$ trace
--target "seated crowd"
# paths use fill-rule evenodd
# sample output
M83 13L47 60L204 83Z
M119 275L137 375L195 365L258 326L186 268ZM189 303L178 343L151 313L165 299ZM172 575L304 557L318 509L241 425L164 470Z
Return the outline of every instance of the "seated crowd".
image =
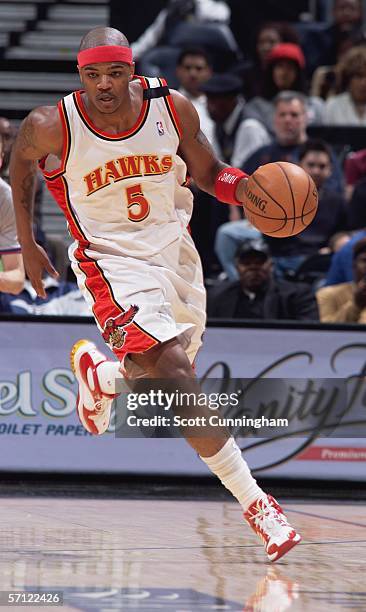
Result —
M133 46L139 72L162 75L192 102L200 118L201 127L220 159L251 174L261 165L280 160L298 164L313 178L319 193L319 207L315 219L301 234L288 238L273 238L263 235L249 223L240 207L223 205L191 183L195 203L191 225L192 235L201 256L208 293L208 317L229 319L267 319L366 323L366 150L344 140L345 131L337 133L337 129L349 127L362 129L366 127L366 40L362 33L362 0L334 0L333 22L323 29L302 31L287 23L265 22L258 29L253 57L243 57L229 27L230 9L226 2L209 0L171 0L151 26ZM60 280L46 279L47 300L39 299L25 278L11 207L11 192L7 182L7 164L15 127L5 118L0 118L0 144L2 165L0 183L0 312L23 314L90 315L72 276L64 274ZM35 230L44 249L51 248L42 229L42 217L38 214ZM42 210L42 185L40 181L35 210ZM331 144L320 136L327 126L332 128ZM217 38L211 36L216 26Z

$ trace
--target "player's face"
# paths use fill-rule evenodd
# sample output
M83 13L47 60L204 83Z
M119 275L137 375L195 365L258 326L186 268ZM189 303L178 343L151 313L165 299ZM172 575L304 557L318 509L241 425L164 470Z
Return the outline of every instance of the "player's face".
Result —
M295 63L290 60L284 59L276 62L272 70L273 80L276 86L280 91L284 90L288 90L292 88L295 81L297 77L298 69Z
M239 261L237 261L237 267L242 288L251 291L257 291L270 280L272 273L272 261L259 253L249 253Z
M200 86L210 78L212 74L212 71L205 58L199 55L186 55L179 66L177 66L177 76L182 86L185 90L193 95L199 94Z
M281 42L279 34L275 29L270 28L260 31L257 42L257 53L259 58L262 63L264 63L268 54L275 45Z
M366 279L366 253L360 253L356 258L354 261L354 274L356 282L360 281L362 279Z
M131 66L125 63L120 62L116 63L98 63L87 66L79 70L81 81L85 89L89 102L96 107L99 112L105 114L111 114L118 110L123 100L127 97L128 93L129 83L134 71L134 65Z
M329 157L325 152L317 151L309 151L303 158L300 163L301 167L312 177L317 188L320 188L329 177L331 173L331 163Z
M305 140L306 128L306 112L301 100L294 99L288 102L283 101L278 103L275 111L274 120L274 128L276 136L280 144L285 145L295 145Z

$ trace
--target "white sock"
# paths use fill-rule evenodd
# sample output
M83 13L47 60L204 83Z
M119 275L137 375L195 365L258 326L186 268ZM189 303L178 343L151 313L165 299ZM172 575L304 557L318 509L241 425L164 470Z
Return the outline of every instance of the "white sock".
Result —
M257 485L256 481L251 474L249 468L233 438L230 438L219 452L210 457L200 457L208 466L213 473L219 478L222 483L237 499L245 512L255 500L266 495L261 488Z
M108 360L101 363L97 366L97 370L98 378L101 389L103 393L112 394L116 394L116 379L123 379L123 376L120 370L121 365L119 361L112 361Z

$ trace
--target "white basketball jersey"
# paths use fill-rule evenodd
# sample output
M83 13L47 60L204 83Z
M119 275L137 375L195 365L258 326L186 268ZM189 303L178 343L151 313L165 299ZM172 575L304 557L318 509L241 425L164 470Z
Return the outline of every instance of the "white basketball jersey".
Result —
M177 154L179 143L179 121L168 89L163 81L157 78L134 77L139 79L143 88L143 101L141 111L136 123L130 130L114 135L103 132L94 126L85 109L80 91L66 96L59 105L59 109L64 128L64 149L61 167L54 172L47 172L47 158L42 168L50 190L62 208L68 220L70 230L76 240L87 242L94 250L143 258L159 253L185 233L192 211L192 194L184 184L186 177L186 165Z

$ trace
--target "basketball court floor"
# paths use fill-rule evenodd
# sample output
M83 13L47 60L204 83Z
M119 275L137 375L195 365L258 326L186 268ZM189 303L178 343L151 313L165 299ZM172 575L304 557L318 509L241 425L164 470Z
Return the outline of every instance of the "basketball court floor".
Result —
M63 592L64 602L62 610L100 610L192 612L201 611L254 612L366 610L366 503L303 503L287 501L283 505L290 519L303 534L303 542L275 565L267 562L262 546L256 537L242 521L239 506L235 503L219 501L46 498L45 497L4 497L0 500L2 523L0 535L0 591L17 590L31 591L39 589ZM33 609L56 609L33 606ZM8 608L23 610L20 606Z

